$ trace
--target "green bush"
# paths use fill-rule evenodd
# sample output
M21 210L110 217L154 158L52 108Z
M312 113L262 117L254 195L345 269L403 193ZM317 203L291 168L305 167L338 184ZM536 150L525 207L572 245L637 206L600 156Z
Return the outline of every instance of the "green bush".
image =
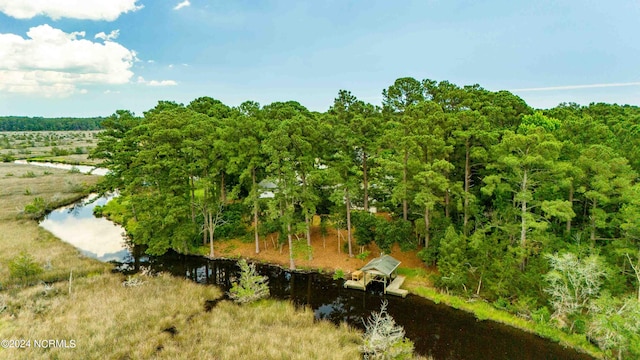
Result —
M333 275L333 280L345 279L346 277L344 270L340 269L336 269Z
M365 260L368 258L371 252L369 251L363 251L363 252L357 255L356 254L356 258L364 261Z
M62 156L69 155L70 153L68 150L59 148L54 146L51 150L52 155L57 156ZM51 143L54 144L56 143Z
M551 313L549 309L545 306L540 308L539 308L532 312L532 319L536 322L542 324L547 324L551 319Z
M241 270L239 279L237 282L233 282L232 287L229 292L229 297L237 303L249 303L269 296L268 277L259 275L256 271L254 264L248 264L243 258L237 262Z
M26 205L23 211L24 214L28 216L33 218L37 218L43 215L46 211L47 205L44 199L40 197L35 197L31 203Z
M375 235L375 240L380 249L386 252L390 252L394 243L398 243L403 251L409 250L413 248L417 245L412 230L412 226L411 222L402 220L386 221L382 218L378 219Z
M15 158L12 153L7 153L9 154L3 154L2 157L2 162L11 162L15 161Z
M295 240L293 244L293 254L294 258L299 259L312 259L313 253L313 248L304 241L300 240L302 241Z
M105 208L103 207L105 206L97 205L96 205L93 210L93 215L98 218L103 217L103 213Z
M27 253L21 253L21 254L9 262L8 266L10 273L11 278L19 280L24 283L31 280L36 276L43 272L43 268Z
M354 236L356 240L356 244L360 246L365 246L369 244L375 240L376 228L378 222L376 216L368 212L362 211L355 211L351 213L351 219L352 225L355 230L354 232Z

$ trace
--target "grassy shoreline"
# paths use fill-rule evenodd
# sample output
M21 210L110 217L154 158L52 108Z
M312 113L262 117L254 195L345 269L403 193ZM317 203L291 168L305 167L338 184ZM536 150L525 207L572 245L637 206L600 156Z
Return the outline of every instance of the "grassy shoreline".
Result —
M360 359L361 332L343 325L338 327L326 321L317 321L309 309L296 309L291 303L268 300L247 306L241 306L223 300L209 312L205 307L206 301L220 298L222 293L217 287L205 286L164 274L136 275L135 286L124 286L124 275L111 273L112 266L84 256L74 247L40 228L36 221L19 217L20 209L38 196L51 204L63 206L84 197L98 177L51 169L48 174L40 174L42 169L24 165L0 164L0 306L0 339L24 340L22 348L0 348L0 358L23 359L66 359L89 358L142 359L192 359L197 358L242 359L300 359L319 358ZM9 265L22 254L27 254L42 271L26 280L14 277ZM77 186L64 186L69 179L91 179L81 192ZM49 339L57 340L61 346L38 347L35 342ZM37 173L35 177L22 177L29 171ZM23 189L29 185L28 195Z
M498 309L486 302L479 300L470 301L462 297L444 293L433 287L425 269L399 268L399 273L407 278L403 287L412 294L429 300L435 303L441 303L453 308L473 314L480 321L489 320L519 329L538 336L558 343L562 346L587 354L597 359L604 359L604 353L598 348L588 341L584 335L574 334L569 334L551 325L536 323L503 310ZM317 272L326 274L336 273L339 269L306 267L295 270L303 272ZM255 262L277 266L287 269L287 263L272 263L256 257L249 257L247 259ZM236 259L240 256L226 256L231 259ZM195 253L191 255L204 256Z
M451 307L472 313L480 320L491 320L526 331L559 343L564 346L572 348L598 358L602 358L602 352L590 343L582 336L568 334L554 327L529 321L507 312L495 308L489 304L481 301L469 301L460 297L443 294L431 286L426 271L419 269L405 269L402 274L407 276L406 288L413 294L426 298L437 303L441 302ZM90 188L86 188L83 192L71 194L64 198L48 204L47 209L49 210L72 203L90 194ZM329 273L338 269L303 267L298 271L317 271L321 273ZM274 264L263 259L252 258L252 260L263 263ZM58 275L49 279L65 280L63 276ZM81 276L86 276L92 273L77 274ZM239 258L232 254L228 258ZM285 267L287 264L276 264ZM192 255L203 255L196 253Z
M483 301L469 301L461 297L449 295L441 292L434 288L429 288L421 286L411 286L407 288L411 293L437 303L443 303L450 307L471 313L480 321L489 320L513 327L536 335L541 337L558 343L564 347L575 349L577 351L585 353L597 359L601 359L605 356L601 350L589 342L584 335L573 334L569 334L557 328L548 325L535 323L529 320L524 319L506 311L498 309Z

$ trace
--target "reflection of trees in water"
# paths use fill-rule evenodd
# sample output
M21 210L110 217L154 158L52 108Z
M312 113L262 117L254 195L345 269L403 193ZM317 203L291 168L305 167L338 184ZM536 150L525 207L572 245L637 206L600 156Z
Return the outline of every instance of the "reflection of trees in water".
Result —
M363 321L374 311L378 311L382 300L386 298L389 302L388 309L390 315L405 328L407 336L415 343L416 350L423 355L429 355L436 359L509 359L513 358L526 359L552 358L575 359L589 359L589 357L571 350L562 349L559 345L513 329L505 331L504 326L486 321L478 322L472 315L440 305L436 305L423 298L409 296L405 299L382 295L382 287L373 286L367 292L342 288L342 281L334 281L328 275L313 273L294 273L276 266L256 265L259 274L268 276L271 298L289 300L298 307L308 307L314 311L316 319L330 321L335 324L345 323L363 330ZM150 266L153 272L163 271L202 283L217 285L227 291L238 274L239 268L234 260L209 260L205 258L171 253L161 257L147 257L142 250L133 250L131 268L138 269L142 266Z

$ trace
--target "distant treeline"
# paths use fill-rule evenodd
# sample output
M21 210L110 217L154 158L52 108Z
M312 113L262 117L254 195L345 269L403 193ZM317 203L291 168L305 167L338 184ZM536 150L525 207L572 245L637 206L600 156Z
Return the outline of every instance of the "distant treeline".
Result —
M105 119L101 117L83 118L72 118L68 117L56 118L32 117L10 116L0 116L0 131L59 131L82 130L97 130L101 129L101 123Z

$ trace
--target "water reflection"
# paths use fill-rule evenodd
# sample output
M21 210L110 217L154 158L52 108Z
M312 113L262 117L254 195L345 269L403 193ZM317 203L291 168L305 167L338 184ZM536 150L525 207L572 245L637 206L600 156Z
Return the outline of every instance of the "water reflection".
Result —
M86 174L90 174L103 176L107 174L108 169L94 167L90 166L82 165L74 165L57 163L45 162L29 162L25 160L15 160L14 162L15 164L30 165L67 170L71 170L75 168L82 173Z
M406 336L412 340L418 353L439 360L450 360L521 359L525 360L548 359L586 360L592 358L531 334L490 321L479 321L472 315L410 294L406 299L384 295L382 287L372 286L368 292L343 288L342 281L336 281L324 274L292 272L279 267L267 265L257 265L258 273L268 276L271 295L275 299L289 300L298 306L311 308L317 319L327 320L337 324L345 322L352 326L363 329L366 318L374 311L379 310L381 302L386 299L388 303L388 311L398 323L405 328ZM62 208L51 214L40 224L64 240L77 246L84 252L102 260L116 260L116 270L126 273L137 272L143 266L154 272L166 272L189 279L202 284L214 284L227 291L238 276L239 268L234 260L210 260L202 257L182 255L171 252L161 257L146 256L138 246L127 252L122 236L123 229L104 219L95 219L92 214L95 205L107 203L108 199L97 199L93 203ZM215 306L215 300L204 304L207 309Z
M112 197L103 197L96 200L96 195L92 195L83 202L57 209L46 216L44 220L39 225L59 238L75 246L85 255L103 261L124 261L131 256L126 244L123 228L104 218L97 218L93 216L93 209L98 205L105 205Z

